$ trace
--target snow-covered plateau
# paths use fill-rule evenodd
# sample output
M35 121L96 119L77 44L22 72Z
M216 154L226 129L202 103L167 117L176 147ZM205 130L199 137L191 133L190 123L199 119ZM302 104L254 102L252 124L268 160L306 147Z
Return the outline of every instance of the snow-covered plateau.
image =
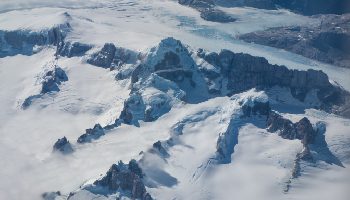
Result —
M135 199L144 200L229 200L233 199L252 200L348 200L350 196L350 75L350 69L314 60L312 55L304 57L289 47L288 43L269 45L249 43L240 39L241 35L277 30L281 27L308 27L301 29L309 31L321 27L325 19L338 16L325 14L307 16L295 11L277 7L269 10L260 8L272 2L253 7L255 1L201 0L56 0L0 0L0 200L42 199L47 200ZM349 48L337 49L333 47L331 56L341 51L344 65L349 66ZM336 31L346 35L344 40L349 41L347 30L350 26L345 22ZM293 30L286 28L289 38L293 38ZM302 37L296 45L304 45ZM286 46L285 51L275 46Z

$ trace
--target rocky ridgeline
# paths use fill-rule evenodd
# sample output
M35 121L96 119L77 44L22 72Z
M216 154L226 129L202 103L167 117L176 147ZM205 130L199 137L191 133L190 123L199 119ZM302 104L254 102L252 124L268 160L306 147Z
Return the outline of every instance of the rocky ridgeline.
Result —
M216 147L217 151L216 152L215 161L221 164L230 163L231 161L231 156L234 152L234 148L237 143L238 145L238 140L239 130L242 125L244 125L247 120L249 121L253 117L263 117L264 120L268 115L270 111L270 107L267 96L263 93L256 95L251 95L245 96L239 100L240 108L240 112L234 112L231 118L227 128L225 132L219 134ZM241 113L238 116L237 113Z
M100 179L95 181L94 183L83 187L82 190L87 190L95 194L100 194L107 195L117 193L120 195L117 198L127 197L133 199L148 200L152 200L151 196L146 190L143 180L144 175L141 169L135 160L131 160L128 164L125 164L121 161L118 162L118 164L113 164L107 172L105 176ZM75 195L75 193L71 193L70 198Z
M317 90L317 96L322 104L319 108L329 112L333 112L347 117L348 109L350 103L349 98L349 93L337 86L331 84L326 74L321 71L310 69L306 71L293 70L283 66L269 64L265 58L252 56L247 54L239 53L234 53L228 50L222 50L219 54L215 53L206 53L200 50L196 54L215 67L214 69L210 69L202 68L203 73L206 77L208 81L208 84L215 85L214 89L210 90L211 94L230 95L244 91L253 88L262 89L260 90L268 89L274 86L278 86L290 89L293 96L303 102L309 91Z
M36 52L36 46L42 46L49 45L60 46L63 42L67 34L71 29L70 23L66 23L62 24L56 26L52 28L39 31L25 30L14 30L12 31L0 30L0 57L11 56L19 54L30 55Z
M305 145L312 143L315 137L315 132L310 122L306 117L302 118L299 122L295 123L289 120L284 118L280 115L275 112L271 111L268 116L269 116L267 120L267 130L270 132L277 132L278 130L278 133L282 138L291 140L296 139L302 140L302 143Z
M59 85L63 82L68 81L68 77L64 70L56 65L55 65L53 70L47 71L45 75L42 84L41 94L48 93L54 91L59 91Z
M63 41L57 46L57 50L56 55L64 56L65 57L69 57L84 56L86 52L90 50L92 47L92 45L80 43L78 42L67 42Z
M294 92L294 96L301 100L310 89L326 89L334 87L330 83L326 74L321 71L313 70L311 69L307 71L289 70L288 67L269 64L265 58L252 56L248 54L238 53L234 53L228 50L223 50L218 54L214 52L203 55L201 54L197 54L209 63L217 67L220 71L220 73L213 71L211 73L216 75L217 78L227 78L227 85L222 85L220 88L224 87L232 94L238 93L252 88L265 89L274 86L278 86L291 88ZM216 77L212 75L211 77L207 75L208 79Z
M0 30L0 57L11 56L19 54L27 55L31 55L39 51L41 47L51 45L56 47L56 57L60 56L67 57L78 57L86 55L86 53L94 47L93 45L72 41L66 41L66 37L72 28L69 22L68 22L72 17L66 12L62 14L68 19L66 23L57 25L49 29L38 30L27 30L23 29L10 31L4 30ZM136 61L138 54L130 50L118 47L111 43L106 43L101 50L90 55L86 62L96 66L113 69L122 65L123 64Z
M88 143L99 138L104 135L105 135L105 132L103 128L100 124L95 124L93 128L86 129L85 133L80 136L77 141L79 143Z
M169 157L169 154L168 154L166 146L169 146L169 143L168 142L164 142L159 141L155 142L152 146L152 149L149 151L152 153L158 153L161 157L165 158Z
M346 14L344 15L338 15L316 16L321 19L321 24L315 27L309 26L295 26L271 28L269 29L245 34L238 37L245 41L287 50L300 55L323 62L346 68L350 68L350 14Z
M288 192L291 186L292 180L302 175L304 168L309 167L317 167L316 163L320 161L330 164L334 164L341 167L344 167L340 160L330 151L324 135L326 131L326 125L322 122L318 122L313 126L309 120L309 119L305 117L298 121L299 122L294 123L271 110L267 119L267 130L270 132L277 132L282 138L292 140L296 139L301 140L303 147L301 152L297 153L292 170L290 179L286 183L286 187L283 192Z
M29 107L35 99L40 98L42 95L47 94L52 92L56 92L60 91L59 86L60 86L62 82L68 81L68 77L64 70L58 66L49 64L49 68L46 70L42 76L39 76L40 81L39 79L38 81L41 86L41 89L39 94L37 94L27 97L22 104L22 108L25 109Z
M136 61L138 54L135 52L123 48L117 47L112 43L105 43L101 50L96 52L89 56L88 60L87 58L87 63L100 67L113 69L117 68L124 64L128 63L132 63L136 62Z

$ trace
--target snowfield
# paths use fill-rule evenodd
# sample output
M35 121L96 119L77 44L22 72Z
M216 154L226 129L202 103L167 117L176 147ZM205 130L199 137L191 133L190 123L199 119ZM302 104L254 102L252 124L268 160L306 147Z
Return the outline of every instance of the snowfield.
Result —
M0 199L14 200L21 199L42 199L42 193L60 191L61 196L45 199L114 199L119 195L132 199L129 193L105 194L86 189L104 176L112 164L121 160L126 164L132 159L137 160L145 175L142 180L153 199L165 200L170 199L208 199L223 200L227 199L298 200L324 200L328 199L347 200L350 194L350 120L315 108L320 103L315 93L309 93L304 103L291 96L289 89L277 87L264 91L253 89L228 96L211 95L207 91L206 78L202 77L197 66L204 66L210 70L216 70L215 66L194 55L198 48L211 52L218 52L223 49L264 57L272 64L284 65L290 69L306 70L311 68L325 72L334 85L339 84L343 89L350 91L350 70L322 63L282 50L244 42L235 38L240 34L285 25L314 25L320 23L319 19L300 15L284 10L264 10L245 7L241 8L221 8L236 18L237 22L224 24L202 20L196 10L180 5L174 0L90 0L86 1L68 0L59 1L39 0L2 0L0 4L0 36L6 32L17 31L32 33L42 33L60 25L69 25L65 41L86 44L92 46L81 56L58 56L55 44L47 42L43 45L36 45L33 53L27 53L3 56L2 52L13 51L4 40L0 40L0 175ZM308 118L313 126L320 121L326 123L325 141L327 146L325 155L331 155L339 159L341 166L321 159L301 166L301 177L291 178L296 155L304 149L301 141L284 139L276 133L267 132L265 115L245 116L245 106L254 107L257 102L270 104L271 109L295 123L304 117ZM170 50L175 52L182 47L171 43L164 47L160 45L168 36L180 40L187 50L181 53L180 65L193 72L192 76L196 90L189 86L191 82L182 85L173 80L170 81L146 67L158 65ZM101 49L105 43L111 43L136 57L112 68L95 66L87 60ZM134 118L140 103L131 98L132 94L139 95L145 110L150 110L153 118L147 121L143 115L130 123L119 119L128 107L134 110ZM67 74L68 80L53 83L59 87L57 91L43 92L43 84L47 83L48 72L57 66ZM113 127L105 130L105 134L89 143L79 143L76 139L96 124ZM54 143L65 136L69 140L74 151L66 155L53 150ZM140 63L145 66L137 82L133 82L134 74ZM22 108L28 97L34 97L27 108ZM120 72L125 78L117 78ZM323 156L322 152L311 152ZM176 65L169 61L169 66ZM161 146L154 146L157 141Z

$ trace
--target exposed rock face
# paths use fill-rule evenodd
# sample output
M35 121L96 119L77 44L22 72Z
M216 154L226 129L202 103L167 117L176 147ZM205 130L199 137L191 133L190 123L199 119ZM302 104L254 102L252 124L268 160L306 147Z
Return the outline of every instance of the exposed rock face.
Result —
M140 65L136 67L131 76L132 86L133 90L140 90L144 84L148 84L150 86L162 91L162 92L167 93L167 91L172 90L177 93L185 93L184 97L180 94L176 94L176 98L191 103L197 103L208 99L207 91L207 86L203 76L199 71L195 62L191 56L191 53L180 41L173 38L166 38L160 42L158 46L151 49ZM166 84L168 88L164 87Z
M105 134L104 130L100 124L94 124L96 125L92 128L94 129L86 129L86 133L80 136L77 141L79 143L86 143L90 142L99 138L103 135Z
M245 118L252 117L257 115L267 117L270 111L269 101L265 97L265 93L261 93L258 95L249 96L244 96L242 100L238 103L241 105L242 113L239 114L242 116L237 116L233 115L225 132L221 133L220 134L217 141L216 151L216 155L215 159L220 163L231 163L231 156L234 151L235 144L238 144L238 140L239 130L243 123L241 118Z
M289 120L284 118L280 115L274 112L270 112L267 121L267 130L270 132L274 132L279 131L279 135L283 138L288 139L295 139L297 138L297 134L293 123Z
M54 144L53 149L55 151L61 151L59 152L66 154L66 153L70 153L74 150L73 149L69 141L68 141L66 137L65 137L58 139L56 143Z
M350 14L344 15L335 15L319 16L322 18L322 22L319 26L313 27L310 26L306 27L295 26L289 27L283 27L271 28L263 31L259 31L242 35L239 38L245 41L274 47L284 49L303 56L323 62L336 65L342 67L350 68Z
M233 22L237 20L224 12L216 8L215 7L215 1L211 0L179 0L178 2L183 5L189 6L199 11L201 14L200 13L201 18L206 19L204 20L210 21L224 23Z
M312 125L309 120L305 117L298 121L300 122L295 123L296 132L298 133L298 139L301 139L303 144L305 144L305 145L313 143L316 135L316 133L313 128Z
M148 97L144 97L137 93L132 93L128 99L124 103L124 107L119 117L118 121L128 124L133 124L138 126L138 121L141 120L147 122L155 121L161 116L166 113L170 111L171 107L171 100L167 95L158 93Z
M302 140L302 142L305 146L314 142L314 140L316 133L312 126L312 125L309 120L305 117L295 124L289 120L284 118L280 115L272 111L269 114L267 121L267 130L270 132L275 132L279 131L279 134L282 138L291 140L296 139Z
M206 61L215 67L209 71L201 70L203 74L207 79L207 84L209 85L214 83L216 94L221 95L230 95L244 91L252 88L263 89L267 89L276 86L290 88L292 95L301 101L304 101L306 94L312 90L317 90L317 96L321 102L320 108L329 112L340 113L346 113L349 104L350 94L342 89L330 83L327 75L321 71L310 69L306 71L291 70L284 66L273 65L268 63L267 59L260 57L256 57L246 54L238 53L234 53L228 50L222 50L219 54L215 53L202 53L196 52Z
M142 120L144 119L145 111L146 108L143 101L142 97L138 94L134 93L135 94L131 94L129 98L124 102L124 107L120 115L119 120L121 120L124 122L122 123L131 124L138 124L138 120Z
M113 43L106 43L101 50L101 51L94 54L87 60L88 63L94 65L106 68L108 68L111 66L114 56L115 56L116 48Z
M253 107L246 105L242 107L243 113L244 116L249 117L252 115L268 115L269 111L270 111L270 107L268 102L264 103L260 102L254 102L254 106Z
M44 80L42 84L42 88L41 92L42 94L54 91L59 91L59 86L61 83L62 82L68 81L68 77L65 72L64 70L57 66L55 66L53 70L48 71L45 75Z
M326 124L323 122L317 122L313 130L311 125L307 118L304 118L297 123L296 122L296 127L300 132L304 133L304 137L302 141L303 146L303 150L299 153L297 153L292 170L291 177L289 181L287 181L287 185L284 191L288 193L292 179L295 179L301 176L305 168L312 167L317 167L316 163L320 161L324 161L326 163L330 164L334 164L340 167L344 167L340 160L329 150L327 143L324 136L326 129Z
M25 109L29 107L35 99L39 98L43 95L48 93L60 91L59 86L60 86L62 82L68 81L68 77L64 70L57 66L58 65L54 65L49 67L51 68L42 74L44 75L39 75L43 77L39 77L40 80L37 80L40 82L41 86L41 90L39 94L37 94L27 97L22 104L22 108Z
M338 112L333 109L335 105L343 105L345 101L343 96L350 96L346 92L330 83L326 74L321 71L311 70L306 71L290 70L286 66L271 65L265 58L239 53L234 53L228 50L222 50L219 54L214 52L208 53L201 49L196 52L196 56L203 59L206 64L198 65L194 62L193 55L181 42L172 38L168 38L161 41L159 45L151 49L150 53L145 56L142 61L133 71L131 77L131 93L129 98L125 101L123 110L117 122L122 123L138 125L138 120L149 121L154 121L169 111L175 99L191 103L197 103L205 100L211 96L219 96L230 95L245 91L254 88L262 90L277 86L289 88L293 96L301 101L303 101L308 92L316 90L318 98L321 102L321 108L329 112ZM266 115L269 111L268 104L262 102L248 106L244 106L243 112L248 116L257 114ZM283 137L292 138L297 137L293 131L285 130L290 134ZM205 67L205 65L210 65L213 67ZM173 91L171 96L169 91Z
M53 45L57 46L62 43L67 34L70 30L70 26L67 22L66 24L62 24L49 29L36 32L28 30L24 30L4 31L0 30L0 57L11 56L19 54L32 55L35 51L35 46Z
M95 181L92 187L96 186L100 186L105 187L112 193L116 192L120 190L131 193L131 198L136 199L147 200L151 200L152 198L147 192L142 180L143 174L141 169L135 160L130 160L129 164L125 164L121 161L118 162L118 164L113 164L106 174L102 179Z
M83 56L86 52L92 48L92 46L90 45L77 42L66 42L57 47L57 54L63 56L68 57Z
M133 63L136 61L138 54L130 50L119 47L117 47L112 43L105 43L101 50L95 53L94 53L88 58L87 63L97 66L105 68L110 68L111 70L121 66L121 65L129 63ZM119 78L123 80L123 74L119 74Z
M230 122L226 132L220 134L218 139L217 141L216 150L217 148L216 155L216 160L221 163L225 164L231 162L231 156L234 151L234 148L237 143L238 145L238 130L239 128L237 124L235 124L235 119L232 119Z
M312 88L325 88L331 86L328 80L327 75L320 71L312 70L311 69L307 71L290 70L283 66L275 66L268 63L266 59L259 57L255 57L245 54L234 54L234 56L231 63L231 67L227 69L228 71L228 80L227 89L231 90L232 93L236 93L242 91L252 88L262 88L271 87L276 85L288 87L301 90L309 90ZM224 55L218 55L221 57Z
M153 150L154 150L160 154L160 155L164 157L168 157L169 155L167 152L166 148L165 148L163 143L160 141L155 142L152 146L153 146Z

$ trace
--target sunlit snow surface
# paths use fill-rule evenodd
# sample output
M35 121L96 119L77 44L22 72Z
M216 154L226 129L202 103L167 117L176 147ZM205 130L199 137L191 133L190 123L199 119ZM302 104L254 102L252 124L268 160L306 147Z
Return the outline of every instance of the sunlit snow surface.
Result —
M241 128L232 163L218 166L197 178L193 178L199 167L209 159L215 151L218 134L226 128L228 123L224 111L234 110L235 101L227 97L215 98L199 104L178 105L155 122L141 123L140 128L126 125L113 130L100 139L90 144L76 145L76 140L87 128L91 128L95 123L109 124L117 118L129 93L129 83L125 81L114 81L115 72L87 64L80 58L60 58L57 64L67 72L69 80L61 85L59 94L46 94L27 110L20 110L18 102L36 90L35 77L42 71L42 67L54 59L54 49L47 48L31 56L17 55L0 59L0 175L0 199L39 199L42 192L59 191L65 194L78 189L81 184L106 172L111 164L119 160L127 161L139 157L139 152L147 150L158 140L167 140L170 136L171 128L178 122L201 111L213 111L213 114L199 122L191 123L185 126L181 145L174 146L170 151L171 157L166 163L155 158L149 158L149 163L145 163L146 171L159 168L178 180L175 185L173 179L166 177L156 187L147 189L158 199L312 199L329 199L346 200L350 194L347 188L350 183L350 121L314 110L307 110L306 114L285 114L289 118L296 121L306 115L312 122L323 121L327 123L326 139L330 149L343 163L345 168L330 165L328 170L313 168L295 182L291 191L287 194L283 193L283 187L289 176L295 155L302 148L300 142L285 140L251 124L246 124ZM314 25L320 23L317 18L304 17L284 10L270 11L247 8L222 8L239 19L236 23L226 24L203 21L196 10L179 5L176 1L158 0L83 1L67 0L60 1L42 0L1 0L0 5L0 30L15 30L20 29L39 30L69 21L73 29L66 39L101 46L107 42L112 42L119 46L138 51L146 52L164 38L172 36L193 48L203 48L213 52L225 49L266 57L270 63L285 65L290 68L303 69L322 69L328 76L350 91L350 71L321 63L281 50L242 42L235 39L236 35L275 26L302 24ZM52 144L64 135L78 148L73 154L65 156L52 152ZM65 12L70 13L70 20L63 16Z

